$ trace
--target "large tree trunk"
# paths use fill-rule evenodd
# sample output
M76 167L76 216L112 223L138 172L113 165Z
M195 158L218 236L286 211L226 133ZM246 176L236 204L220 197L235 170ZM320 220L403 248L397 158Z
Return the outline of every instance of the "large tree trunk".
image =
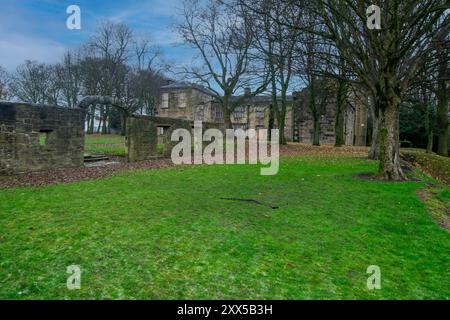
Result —
M400 99L394 92L394 88L387 80L386 89L385 87L386 93L382 102L381 113L382 119L381 119L378 137L380 152L379 171L379 175L385 179L397 181L402 180L407 180L401 168L400 161L399 134L399 107Z
M313 118L313 145L316 146L320 146L320 115L314 115Z

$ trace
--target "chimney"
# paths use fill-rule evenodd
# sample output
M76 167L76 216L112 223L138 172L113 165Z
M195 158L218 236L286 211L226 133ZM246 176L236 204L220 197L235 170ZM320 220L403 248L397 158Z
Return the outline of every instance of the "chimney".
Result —
M251 88L249 87L245 87L244 91L245 93L245 95L250 95L251 93Z

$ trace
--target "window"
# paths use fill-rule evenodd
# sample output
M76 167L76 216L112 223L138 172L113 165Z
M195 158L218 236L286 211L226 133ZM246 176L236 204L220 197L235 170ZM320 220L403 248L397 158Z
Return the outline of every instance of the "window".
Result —
M186 108L187 103L186 94L187 93L179 93L178 100L179 104L179 108Z
M169 108L169 94L167 93L163 93L162 95L162 99L161 108L165 109Z
M51 138L51 137L53 130L41 129L39 132L39 143L41 146L45 146L48 145L49 141Z
M244 107L238 107L234 110L233 115L235 119L239 119L244 118L244 111L245 111Z
M265 107L256 107L256 118L261 119L263 119L265 116Z
M221 108L220 107L216 107L215 110L215 119L220 120L224 119L223 118L223 113Z

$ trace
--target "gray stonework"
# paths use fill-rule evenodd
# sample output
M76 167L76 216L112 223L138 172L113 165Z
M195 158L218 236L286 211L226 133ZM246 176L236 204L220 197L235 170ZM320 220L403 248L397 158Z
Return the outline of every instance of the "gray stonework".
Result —
M313 137L313 118L312 113L308 107L304 105L300 104L296 107L295 118L295 126L297 126L299 134L298 135L297 141L303 143L312 143ZM320 144L334 144L335 140L335 122L336 112L333 104L328 104L325 109L320 119Z
M161 98L157 110L158 116L162 117L186 120L198 120L206 122L213 122L220 123L222 120L222 113L220 107L213 103L214 99L214 94L203 88L198 86L181 83L176 83L161 87Z
M346 145L366 146L367 119L368 105L364 101L362 92L356 98L353 93L348 98L349 102L344 111L344 140ZM313 117L310 108L306 105L304 96L308 93L305 90L295 94L296 100L296 104L294 110L294 133L296 130L299 134L294 134L294 141L306 143L312 143L313 137ZM334 101L332 101L326 105L321 115L320 122L320 144L335 144L335 137L336 109Z
M20 103L0 102L0 175L7 175L59 168L76 167L83 166L84 132L84 124L85 114L83 110Z
M192 132L195 121L162 117L148 116L132 116L127 121L127 138L128 160L130 162L134 162L146 160L154 158L158 156L170 157L172 149L179 141L171 141L172 132L177 129L185 129ZM203 131L204 131L210 128L217 128L223 131L223 128L214 123L203 122ZM157 148L158 144L163 145L163 154L159 154Z

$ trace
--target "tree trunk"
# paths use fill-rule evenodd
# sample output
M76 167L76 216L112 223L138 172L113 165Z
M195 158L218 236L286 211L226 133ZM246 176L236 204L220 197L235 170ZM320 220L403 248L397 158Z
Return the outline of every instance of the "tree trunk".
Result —
M109 107L107 106L105 106L104 111L104 115L102 127L102 134L107 134L108 123L109 113Z
M379 160L380 147L379 138L379 131L381 119L381 114L380 109L379 102L378 98L373 98L378 100L376 100L372 102L373 104L371 108L370 108L373 121L372 135L371 140L371 146L369 152L368 158L374 160Z
M432 154L433 142L433 126L431 125L429 107L427 103L424 107L425 107L424 121L424 125L427 136L427 146L426 153Z
M335 131L335 147L340 147L344 145L345 144L344 137L344 110L346 93L346 89L345 85L346 84L341 81L339 84L336 101L336 108Z
M224 119L224 124L226 129L232 129L231 114L231 113L228 107L224 107L223 109Z
M446 77L448 60L447 61L442 52L441 52L439 60L438 92L438 104L436 118L437 123L438 135L438 146L437 153L442 156L448 156L448 129L449 125L448 116L448 93Z
M427 150L426 152L430 154L432 153L433 145L433 140L434 134L433 130L430 130L427 137Z
M344 114L343 110L337 110L335 128L335 136L336 134L335 143L335 147L340 147L344 145L345 144L344 133Z
M100 112L100 114L98 126L96 130L96 133L99 134L101 129L103 119L104 115L104 107L101 107Z
M121 114L122 123L121 128L121 135L124 136L126 135L126 130L127 116L123 111Z
M89 133L91 119L91 115L90 112L86 112L85 127L86 125L85 129L86 133L90 134Z
M378 136L380 155L379 168L378 172L380 176L387 180L392 180L396 181L403 180L407 180L401 168L400 161L399 134L399 100L392 91L394 91L390 88L387 88L387 94L384 106L381 110L382 116Z
M96 109L95 106L92 106L91 109L91 113L89 127L89 131L87 131L91 134L95 133L94 132L95 113Z
M316 146L320 146L320 116L314 115L313 118L314 118L313 129L313 145Z
M275 109L272 103L269 108L269 114L268 131L268 138L270 142L271 140L271 130L274 129L275 119Z
M278 118L277 118L279 133L279 144L281 145L285 145L287 144L286 139L284 134L285 122L285 116L282 111L281 113L278 113Z

